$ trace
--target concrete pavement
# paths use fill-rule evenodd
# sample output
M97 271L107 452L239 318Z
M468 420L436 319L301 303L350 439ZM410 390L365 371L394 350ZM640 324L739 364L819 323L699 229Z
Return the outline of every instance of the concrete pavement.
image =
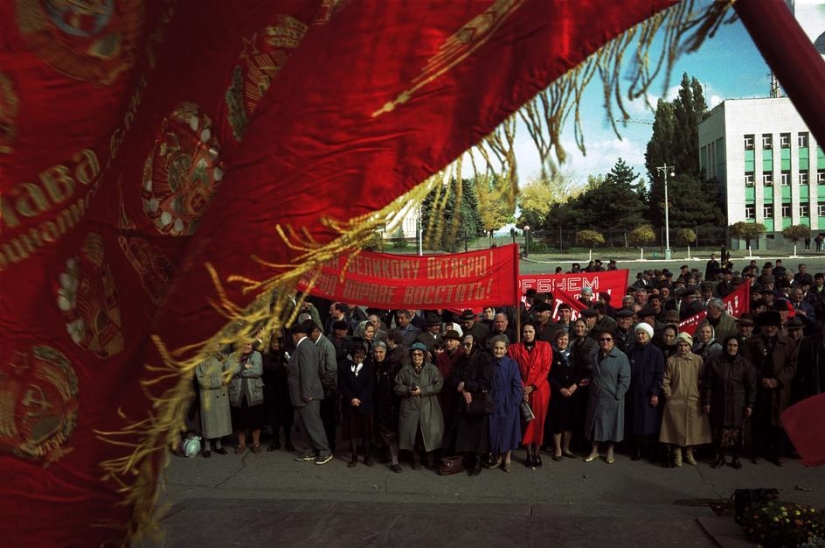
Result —
M342 452L328 465L293 462L293 455L282 450L271 453L199 457L193 459L173 458L161 503L172 505L168 516L162 520L167 536L161 543L144 542L141 547L216 546L448 546L459 542L480 546L544 546L550 544L565 546L745 546L730 518L718 518L706 504L728 499L736 488L778 487L782 499L825 507L825 470L804 468L798 461L787 461L782 468L766 463L756 466L745 460L743 470L711 469L707 463L670 470L618 454L614 465L571 458L558 463L545 455L542 469L530 470L514 460L512 473L488 469L475 479L463 474L443 478L428 470L412 471L402 460L403 474L393 474L385 465L345 467L350 454Z

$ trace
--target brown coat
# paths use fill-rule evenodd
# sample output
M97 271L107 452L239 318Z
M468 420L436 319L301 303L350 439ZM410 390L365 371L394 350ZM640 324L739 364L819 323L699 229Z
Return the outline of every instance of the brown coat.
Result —
M747 342L747 347L756 372L757 394L757 402L771 402L773 410L772 419L774 425L780 425L780 413L792 404L792 393L793 383L797 370L797 358L798 346L797 342L781 334L777 334L777 339L770 357L768 355L764 338L760 333L752 336ZM778 380L778 387L771 389L764 388L761 381L766 378Z
M701 411L700 382L705 367L702 358L695 354L691 353L685 359L676 354L672 355L666 362L663 384L663 390L666 400L660 434L660 441L682 447L698 445L712 442L712 437L708 415Z

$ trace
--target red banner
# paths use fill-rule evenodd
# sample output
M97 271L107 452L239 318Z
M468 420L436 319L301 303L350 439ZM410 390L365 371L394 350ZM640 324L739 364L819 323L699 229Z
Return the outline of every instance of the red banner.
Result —
M725 309L727 314L737 318L744 313L749 312L750 300L750 286L746 284L742 284L733 292L722 299L725 305ZM704 310L699 313L683 320L679 324L679 331L692 331L703 321L706 316L706 311Z
M552 315L553 319L558 320L559 318L559 313L558 309L560 304L565 304L569 305L572 311L571 320L575 320L579 318L581 311L587 307L574 296L560 289L553 292L554 298L552 305L553 306Z
M625 295L628 285L629 269L607 271L571 273L565 274L527 274L519 276L519 290L522 296L527 289L534 288L541 293L563 291L572 296L578 295L582 288L588 287L593 290L594 296L600 292L608 292L612 298Z
M488 250L459 254L418 256L362 252L353 258L340 256L325 264L309 293L326 298L351 304L380 308L401 308L420 309L451 308L456 309L488 306L513 305L519 300L515 285L518 266L518 246L508 245ZM298 288L305 290L309 287L310 277L306 275Z
M781 422L793 445L799 453L805 466L820 466L825 465L825 421L819 420L812 420L812 418L825 416L825 394L819 394L799 402L785 410L781 416Z

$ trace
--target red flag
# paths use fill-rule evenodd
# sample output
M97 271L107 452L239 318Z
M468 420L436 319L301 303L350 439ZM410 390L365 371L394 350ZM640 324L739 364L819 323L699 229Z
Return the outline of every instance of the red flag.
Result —
M737 287L735 291L722 299L725 305L725 310L727 314L737 318L744 313L749 312L750 308L750 286L747 284L742 284ZM695 329L706 318L706 310L700 312L679 322L679 330L689 332Z
M825 421L820 420L825 416L825 394L820 394L804 400L786 409L781 416L781 422L792 443L802 458L803 463L807 466L820 466L825 464ZM821 418L818 420L811 420L814 418Z
M562 290L558 289L553 293L554 297L552 316L555 320L559 319L559 312L558 314L559 305L566 304L570 306L572 311L571 318L573 321L579 318L581 311L588 307L582 303L575 297Z

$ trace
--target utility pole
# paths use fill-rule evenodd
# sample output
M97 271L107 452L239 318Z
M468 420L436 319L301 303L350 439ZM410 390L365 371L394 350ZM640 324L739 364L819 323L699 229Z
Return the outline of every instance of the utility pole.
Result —
M668 190L667 182L668 174L675 177L675 171L674 173L675 166L668 166L666 163L662 166L656 167L657 171L664 176L664 201L665 223L665 260L671 260L671 252L669 234L669 213Z

